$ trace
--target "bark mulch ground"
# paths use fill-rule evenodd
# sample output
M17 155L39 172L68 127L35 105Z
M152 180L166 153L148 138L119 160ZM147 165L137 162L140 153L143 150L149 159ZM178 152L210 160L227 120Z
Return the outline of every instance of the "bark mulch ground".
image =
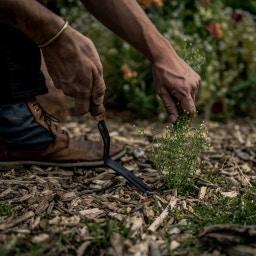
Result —
M151 195L145 195L130 185L123 177L119 176L112 170L103 166L98 168L69 168L33 166L27 166L19 170L1 171L0 176L0 255L97 255L161 255L256 255L256 245L251 241L256 239L256 226L223 225L211 226L202 231L201 236L195 236L193 232L183 231L177 226L177 222L170 212L182 207L193 207L194 203L203 198L207 201L207 196L214 191L218 191L224 194L233 193L235 187L237 193L249 186L255 186L256 176L256 120L247 118L238 120L231 120L225 123L207 122L211 147L201 156L204 163L204 170L225 178L217 184L201 178L199 173L197 188L198 193L193 196L184 197L179 195L175 189L169 190L163 189L163 181L147 156L146 151L147 142L144 137L139 134L138 130L142 128L149 132L154 129L157 134L161 135L166 127L163 123L121 118L114 115L106 120L112 140L120 141L126 145L127 152L119 162L138 176L151 187L155 189L155 193ZM95 121L89 118L70 118L61 124L75 139L89 139L96 140L101 139ZM237 238L251 237L250 243L237 243ZM213 241L212 245L202 243L204 239ZM185 219L179 225L188 225ZM229 244L223 242L228 235ZM231 185L227 188L227 179Z

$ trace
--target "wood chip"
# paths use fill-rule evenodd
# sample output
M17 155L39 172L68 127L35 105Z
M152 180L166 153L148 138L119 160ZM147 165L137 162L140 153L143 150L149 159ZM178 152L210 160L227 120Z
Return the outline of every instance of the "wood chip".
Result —
M1 193L0 194L0 198L2 198L11 193L12 191L12 189L10 188L8 188Z
M164 219L168 216L169 213L168 212L169 210L173 210L177 202L177 198L172 198L172 199L164 210L155 220L148 228L149 231L153 232L157 230L159 226L163 223Z
M104 211L99 209L100 208L94 208L92 209L88 209L79 211L79 212L82 216L86 216L86 218L91 219L98 218L104 214Z
M35 244L39 244L39 245L49 239L49 234L43 233L41 234L40 234L36 236L33 237L31 242Z
M198 197L200 200L204 199L204 198L206 194L207 187L205 186L203 186L202 188L201 186Z
M6 230L17 225L30 218L34 217L34 215L35 215L33 211L30 211L22 215L15 219L12 218L8 221L6 223L0 224L0 229L1 231Z

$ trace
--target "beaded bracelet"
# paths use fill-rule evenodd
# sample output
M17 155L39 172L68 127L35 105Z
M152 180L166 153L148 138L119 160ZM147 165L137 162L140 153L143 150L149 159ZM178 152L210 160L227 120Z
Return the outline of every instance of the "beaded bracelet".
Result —
M46 42L42 44L39 44L38 46L39 48L43 48L50 45L51 44L60 37L60 36L65 30L68 26L69 24L67 20L65 20L65 24L64 25L59 32Z

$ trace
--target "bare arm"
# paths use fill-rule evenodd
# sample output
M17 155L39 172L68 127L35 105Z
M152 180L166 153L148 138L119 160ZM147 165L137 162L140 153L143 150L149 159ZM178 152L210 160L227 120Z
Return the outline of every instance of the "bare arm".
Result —
M178 115L178 111L176 105L178 99L183 110L191 114L195 112L195 96L199 85L200 79L199 75L192 70L176 53L172 46L157 30L135 0L81 0L87 9L106 26L146 56L151 61L154 80L157 92L162 99L168 114L171 122L176 122ZM69 27L61 36L59 40L56 41L48 47L44 48L43 52L48 69L56 87L62 89L65 94L76 98L76 113L83 114L91 110L90 101L99 106L94 114L100 113L103 108L103 101L105 90L105 85L102 67L97 51L89 38L83 36L78 32ZM30 37L38 44L44 43L58 32L62 27L64 22L61 18L45 8L34 0L2 0L0 3L0 21L14 25ZM11 15L4 15L8 12Z
M151 61L154 80L157 91L159 95L162 99L168 114L171 122L175 122L178 116L178 112L176 104L177 99L179 101L182 109L187 113L192 114L196 111L195 102L195 96L199 85L200 79L199 75L187 65L187 63L179 57L169 42L163 37L152 23L139 5L136 0L81 0L90 13L91 13L100 21L111 30L133 46L135 48L142 53Z
M14 26L22 31L35 41L38 44L42 43L46 41L56 34L61 28L64 24L63 19L50 11L42 5L36 1L32 0L0 0L0 22L2 22Z
M67 95L75 98L75 110L77 114L82 115L90 111L92 115L98 115L104 111L103 101L106 87L103 77L102 65L97 51L91 40L69 26L68 26L64 33L55 41L47 47L43 48L42 50L49 73L56 87L61 90ZM0 0L0 22L14 26L22 31L32 39L36 44L40 44L44 43L54 36L63 27L64 23L63 19L46 8L35 0Z
M139 5L136 0L103 0L105 1L97 0L81 0L89 12L91 13L100 21L111 30L142 53L152 62L162 57L163 51L170 46L169 42L163 37L149 19L143 10Z

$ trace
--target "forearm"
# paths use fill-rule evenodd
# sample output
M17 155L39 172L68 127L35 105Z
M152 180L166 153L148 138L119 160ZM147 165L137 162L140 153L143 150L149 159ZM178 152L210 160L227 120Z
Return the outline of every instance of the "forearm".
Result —
M170 45L170 43L160 34L156 28L148 18L144 11L139 5L136 0L80 0L84 4L88 11L107 27L134 47L139 51L145 55L151 62L154 62L160 58L163 58L167 49L173 51L173 55L175 52Z
M64 23L63 19L53 13L35 0L0 0L0 22L6 23L16 27L22 31L38 44L43 43L52 37L63 27Z

